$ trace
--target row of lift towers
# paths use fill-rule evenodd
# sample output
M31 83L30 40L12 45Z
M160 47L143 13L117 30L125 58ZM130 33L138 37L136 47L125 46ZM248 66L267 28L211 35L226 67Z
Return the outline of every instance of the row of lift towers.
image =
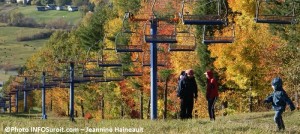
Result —
M190 26L193 25L203 25L203 35L202 44L220 43L233 43L235 37L234 26L234 22L229 22L227 17L230 15L234 16L241 13L233 12L229 12L225 0L212 0L204 2L204 0L182 0L179 15L159 17L157 13L159 9L166 7L167 0L163 3L154 0L150 1L149 0L143 5L152 8L139 13L144 15L142 17L132 12L126 12L123 21L123 30L115 38L115 48L103 48L99 59L88 59L81 63L64 59L57 60L61 63L69 64L68 75L56 77L50 75L46 76L47 71L42 71L42 83L27 82L32 76L20 75L17 77L23 77L24 79L23 83L19 82L15 82L13 89L5 96L0 98L0 107L7 108L6 101L9 101L9 112L11 112L12 103L15 103L16 111L18 113L18 104L19 92L23 91L24 97L24 111L27 111L27 92L31 91L34 89L42 89L42 119L47 119L45 101L45 97L46 89L55 87L66 88L70 89L69 115L71 121L74 121L74 91L75 83L96 82L101 82L122 81L124 77L133 76L142 76L144 72L134 71L122 70L123 63L119 60L108 60L103 54L105 50L108 53L118 52L119 53L142 53L143 57L142 62L142 66L150 66L151 76L151 107L150 116L152 120L157 119L157 67L165 65L166 55L158 49L157 43L167 43L169 46L169 51L179 51L186 52L195 50L197 41L195 36L191 33ZM288 1L270 0L257 0L255 19L255 23L283 24L297 24L295 13L295 1L293 0ZM190 6L195 4L195 3L207 5L215 4L216 8L214 14L192 14L186 9L186 5ZM278 1L284 4L288 4L292 7L290 13L280 14L271 14L266 12L266 10ZM206 28L209 26L216 26L229 27L233 35L225 36L221 36L207 35ZM95 63L102 68L109 68L121 70L122 75L118 76L105 74L105 69L99 70L88 70L83 67L89 62ZM187 26L187 30L177 30L176 25L174 32L168 35L164 34L161 34L158 28L165 28L173 24ZM139 30L132 30L126 23L139 23L144 25L143 33L136 32ZM79 63L83 65L82 75L77 77L74 76L75 69L74 66ZM150 50L143 49L144 46L144 42L150 44ZM134 36L139 39L135 42L128 40ZM10 101L13 94L15 97L15 102ZM36 78L32 78L33 82Z

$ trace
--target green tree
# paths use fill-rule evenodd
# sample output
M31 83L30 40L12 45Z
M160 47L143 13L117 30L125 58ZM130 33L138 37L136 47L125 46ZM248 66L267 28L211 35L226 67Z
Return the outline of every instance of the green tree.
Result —
M77 6L86 5L87 3L87 1L85 0L72 0L72 5Z
M214 68L213 64L214 60L215 59L210 56L210 52L208 49L208 45L210 44L204 44L200 41L202 40L197 40L198 48L197 46L198 60L200 61L200 65L195 68L195 75L198 82L199 82L200 88L203 92L206 88L205 89L206 83L206 79L205 75L203 75L208 69L212 69ZM209 14L215 14L217 13L216 10L217 9L216 4L209 4L212 2L209 0L205 0L205 2L198 2L195 6L194 14L204 15ZM196 29L196 37L199 39L201 39L203 34L203 27L201 26L197 26ZM212 33L214 32L213 29L209 29L208 32Z
M168 88L168 83L173 72L173 70L170 70L167 69L159 71L159 75L164 82L165 82L164 95L164 113L163 115L165 116L163 116L165 120L167 117L167 104Z
M19 12L12 11L11 13L10 11L10 19L9 24L15 26L16 26L22 23L22 21L24 18L25 17L24 14L23 14Z
M58 6L63 6L71 3L71 0L55 0L55 4Z
M104 37L104 31L105 33L104 26L108 20L111 16L112 14L108 11L107 6L102 6L102 8L97 8L97 9L94 13L90 19L89 24L81 24L81 25L78 29L77 36L79 37L81 44L81 46L87 50L89 47L94 46L92 49L94 50L98 50L101 48L101 44L100 44Z
M118 12L123 15L126 11L137 12L140 8L140 4L141 0L113 0L114 7L119 10L118 11Z

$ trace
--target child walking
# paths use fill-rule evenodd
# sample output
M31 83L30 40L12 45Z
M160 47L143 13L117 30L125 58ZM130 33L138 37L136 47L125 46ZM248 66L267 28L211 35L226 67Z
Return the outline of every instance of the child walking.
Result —
M272 103L273 108L275 112L274 120L277 126L279 131L281 130L285 130L285 126L282 117L282 115L285 110L286 105L287 103L290 107L291 111L295 110L295 107L293 103L286 93L284 89L282 87L282 79L279 77L277 77L273 79L271 85L272 83L272 87L274 91L274 92L267 97L264 101L266 103Z

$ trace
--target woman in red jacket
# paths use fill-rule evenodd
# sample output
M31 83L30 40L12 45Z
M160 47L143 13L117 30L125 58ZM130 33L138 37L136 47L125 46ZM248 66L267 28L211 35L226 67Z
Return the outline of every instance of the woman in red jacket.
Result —
M215 120L215 117L214 106L218 96L218 85L217 81L213 76L213 72L214 71L210 70L205 73L206 74L207 82L206 94L206 98L208 102L208 109L210 120L213 121Z

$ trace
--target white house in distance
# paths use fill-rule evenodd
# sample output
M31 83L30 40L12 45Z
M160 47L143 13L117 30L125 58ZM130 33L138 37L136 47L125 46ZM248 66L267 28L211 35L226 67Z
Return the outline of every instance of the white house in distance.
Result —
M64 6L56 6L56 10L60 10L58 11L63 10L64 10Z
M26 5L30 3L30 0L17 0L17 3L24 3L22 4Z
M72 6L68 5L67 7L68 11L73 12L74 11L78 11L78 7L74 6Z

